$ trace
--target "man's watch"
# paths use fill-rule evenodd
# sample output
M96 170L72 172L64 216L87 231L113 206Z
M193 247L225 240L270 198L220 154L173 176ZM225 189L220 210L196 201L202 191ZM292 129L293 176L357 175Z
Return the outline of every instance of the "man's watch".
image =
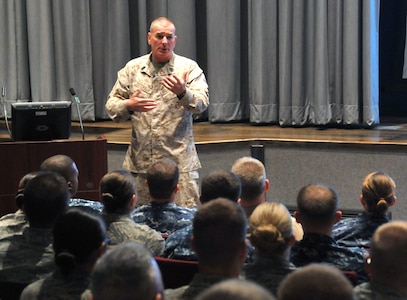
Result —
M177 97L179 100L183 98L185 96L186 92L186 89L184 92L179 95L177 95Z

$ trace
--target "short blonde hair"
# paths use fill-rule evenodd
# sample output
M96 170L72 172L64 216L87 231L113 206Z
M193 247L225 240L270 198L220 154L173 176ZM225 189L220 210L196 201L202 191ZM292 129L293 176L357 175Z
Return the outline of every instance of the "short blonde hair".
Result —
M293 235L292 223L292 219L288 210L284 205L276 202L266 202L259 205L253 212L249 220L249 236L250 240L255 247L257 252L261 256L273 256L273 254L280 254L286 250L289 242Z

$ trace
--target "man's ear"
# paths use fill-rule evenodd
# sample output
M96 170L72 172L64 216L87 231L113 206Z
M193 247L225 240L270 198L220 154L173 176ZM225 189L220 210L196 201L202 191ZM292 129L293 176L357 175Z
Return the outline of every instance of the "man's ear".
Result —
M342 216L342 211L339 211L339 210L335 212L334 223L335 224L339 222L341 220Z
M270 184L269 179L266 179L265 182L264 192L267 192L269 189L270 188Z
M196 246L196 242L193 235L192 234L190 242L191 244L191 249L196 253L197 253L196 251L197 247Z
M294 211L293 216L296 220L298 224L299 222L300 224L302 223L301 220L301 216L299 211Z
M130 202L130 206L133 208L134 208L136 204L137 198L136 194L133 194L133 195Z

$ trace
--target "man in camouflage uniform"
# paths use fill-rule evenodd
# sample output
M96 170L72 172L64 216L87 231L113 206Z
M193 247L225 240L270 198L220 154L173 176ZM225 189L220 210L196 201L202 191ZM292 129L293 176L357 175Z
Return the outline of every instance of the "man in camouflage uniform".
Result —
M147 183L150 195L150 202L146 205L141 206L135 209L132 213L132 219L139 224L144 224L160 232L163 236L167 236L177 230L185 227L191 224L195 211L194 209L179 206L174 203L176 195L179 189L178 178L179 180L179 171L178 167L174 161L168 158L164 158L152 164L147 172Z
M195 147L193 135L193 115L202 113L209 105L208 87L204 73L195 61L182 56L177 55L173 52L177 39L175 25L168 18L160 17L152 22L147 37L148 43L151 47L151 53L134 59L127 63L125 67L118 72L118 78L109 95L106 104L106 110L112 120L117 122L126 121L130 118L132 123L132 139L122 166L136 175L137 185L138 205L148 204L149 194L145 182L145 175L149 166L154 162L164 157L168 157L174 160L180 168L180 191L177 195L176 202L179 206L193 207L199 205L199 177L198 170L201 166Z
M370 281L362 284L355 287L355 299L366 300L376 299L377 300L386 300L407 299L407 222L403 221L393 221L379 227L375 232L373 236L370 251L370 257L367 261L367 266L370 276Z
M193 234L191 242L194 250L199 258L199 272L195 274L189 285L174 289L165 289L165 298L168 300L177 299L193 299L200 293L207 288L221 281L231 278L238 278L241 269L246 257L246 242L247 220L243 209L236 203L224 198L217 198L202 205L195 215L193 222Z
M52 228L55 221L68 207L69 195L67 184L64 178L58 174L47 172L48 173L39 174L28 182L25 188L24 193L23 205L29 224L24 230L22 234L10 235L0 239L0 282L11 282L21 284L27 284L43 277L48 273L55 269L54 258L54 253L52 247Z
M97 262L92 273L91 288L90 293L83 295L82 299L89 299L90 294L93 300L109 300L132 299L163 299L164 288L159 267L148 249L141 244L133 242L127 242L112 249L102 256Z
M79 172L75 162L68 156L59 154L50 157L43 161L40 166L40 171L51 171L57 173L61 175L66 179L71 196L69 204L70 207L84 207L92 210L100 214L103 210L103 204L97 201L87 200L78 198L74 198L78 190L78 182Z
M23 194L25 185L28 181L36 176L39 172L32 172L23 176L20 181L18 187L15 200L16 200L16 205L19 209L13 213L6 214L0 218L0 237L2 238L10 234L22 234L24 228L28 226L28 222L26 217L22 208L23 200L24 195Z
M200 202L203 204L219 197L226 198L236 203L240 197L241 191L241 184L239 179L234 173L223 170L217 170L210 173L203 178L201 185L201 193ZM197 260L196 255L191 246L192 224L176 231L167 238L164 252L164 256L169 258L185 260Z
M293 212L297 221L302 224L304 231L303 239L295 244L291 250L291 261L295 266L300 267L313 262L320 263L329 263L335 265L341 270L354 271L358 274L360 282L367 281L367 275L364 268L365 257L368 253L364 250L356 247L350 248L346 248L338 245L336 241L332 238L332 226L340 220L342 213L337 210L338 206L338 198L335 190L323 184L310 184L301 188L297 196L297 201L298 211Z

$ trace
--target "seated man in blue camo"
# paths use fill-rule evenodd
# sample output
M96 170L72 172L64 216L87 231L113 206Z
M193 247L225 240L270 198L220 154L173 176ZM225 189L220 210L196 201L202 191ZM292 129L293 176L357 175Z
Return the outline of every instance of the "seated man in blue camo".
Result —
M367 275L364 266L365 257L368 253L363 249L355 247L351 248L341 247L332 237L332 227L341 219L342 213L338 209L338 199L336 191L330 187L323 184L310 184L301 188L297 196L297 209L294 213L296 220L303 225L304 233L304 237L291 248L291 261L295 266L300 267L312 263L328 263L334 265L342 270L354 271L358 274L360 283L367 280Z
M226 198L236 203L240 199L241 189L241 184L239 178L232 172L224 170L217 170L210 173L203 178L201 185L201 189L200 202L203 204L219 197ZM181 229L176 231L167 238L163 257L185 260L197 260L197 256L191 247L192 225L191 224Z
M49 157L40 164L40 171L51 171L57 173L61 175L66 179L71 196L69 204L70 207L85 207L99 213L103 212L103 204L97 201L87 200L78 198L74 198L78 190L78 180L79 172L75 162L68 156L60 154Z
M137 223L146 225L160 232L165 238L175 231L191 224L196 209L194 209L178 206L175 202L176 195L179 190L179 186L178 182L179 176L179 170L177 164L171 159L165 158L152 164L147 171L147 183L150 195L150 202L146 205L141 206L135 209L132 213L132 219Z
M386 300L407 299L407 221L392 221L380 226L375 232L371 242L370 257L367 261L367 269L370 276L369 282L363 283L355 287L355 299L362 300L368 300L372 299L381 300Z
M25 228L22 234L9 235L0 239L0 282L11 282L19 284L28 284L43 277L55 269L54 258L54 253L52 247L52 229L55 222L58 218L68 207L69 193L66 181L61 175L51 172L45 172L39 174L27 182L24 191L23 203L24 211L30 225Z
M196 213L193 222L193 234L191 240L192 247L199 259L199 270L194 276L189 284L175 289L165 289L165 300L194 299L202 292L208 288L224 280L234 278L238 278L241 269L246 258L246 243L247 221L244 210L237 203L224 198L216 198L202 205Z

